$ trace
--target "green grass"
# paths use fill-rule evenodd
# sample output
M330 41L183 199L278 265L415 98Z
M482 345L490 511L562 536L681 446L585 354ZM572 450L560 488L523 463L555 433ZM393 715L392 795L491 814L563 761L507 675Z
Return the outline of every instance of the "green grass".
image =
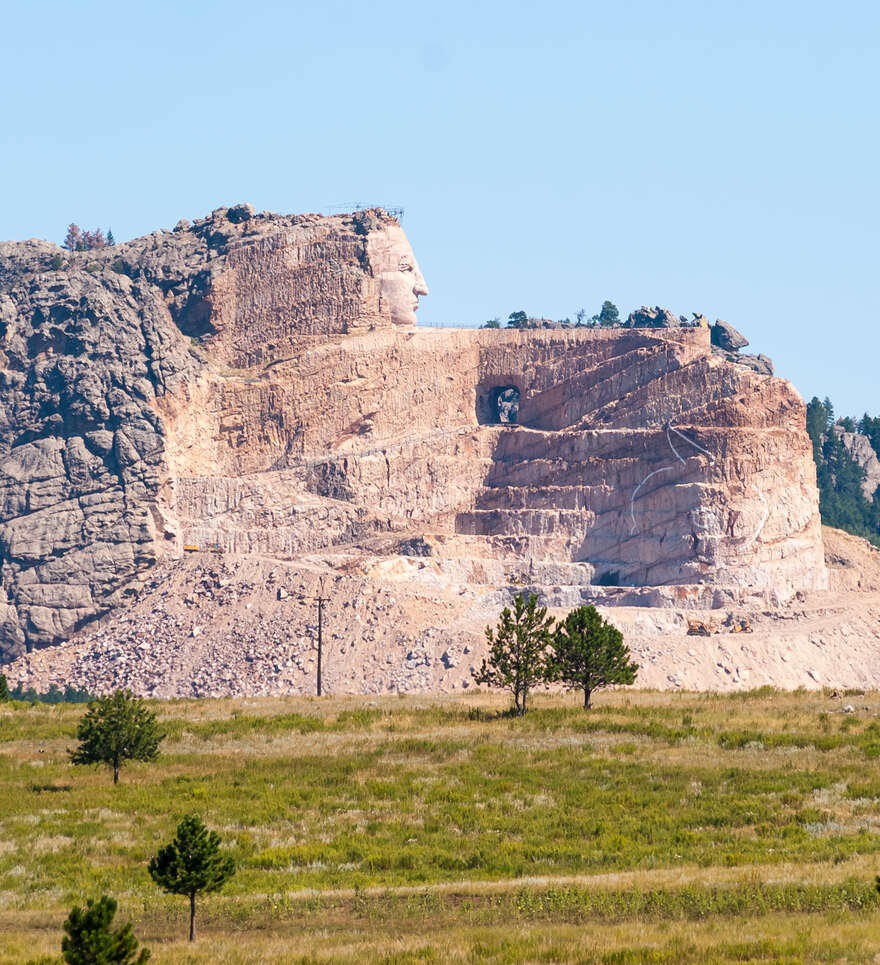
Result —
M877 694L859 695L857 713L844 716L826 695L761 690L744 696L632 693L603 694L589 713L562 697L540 697L525 719L506 717L502 700L491 697L220 700L155 703L166 737L158 763L126 766L115 788L108 772L69 765L81 706L0 704L0 936L0 964L58 952L61 922L72 904L106 891L120 900L120 915L134 921L159 962L198 961L832 961L843 920L880 921L873 875L880 867L880 773L873 748L880 747ZM196 812L223 836L240 869L222 894L204 899L199 914L212 946L189 950L175 944L185 911L177 900L159 894L146 873L147 862L187 812ZM592 950L570 943L569 928L587 920L604 933L630 922L634 941ZM822 937L828 954L769 925L788 916ZM746 943L731 940L731 929L706 937L720 921L766 922ZM866 956L880 951L880 939L862 937ZM311 934L306 955L290 948ZM705 942L686 923L706 925Z

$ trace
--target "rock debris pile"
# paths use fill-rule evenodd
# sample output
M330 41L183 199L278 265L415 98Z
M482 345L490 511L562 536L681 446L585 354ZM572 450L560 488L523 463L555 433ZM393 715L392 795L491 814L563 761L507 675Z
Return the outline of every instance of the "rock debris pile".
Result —
M315 681L314 601L322 577L327 587L326 687L355 692L465 688L486 647L482 629L520 589L533 589L558 608L596 601L638 625L637 605L678 610L786 605L799 592L821 591L827 583L812 456L800 396L764 362L739 354L745 339L726 323L679 319L664 309L641 309L620 329L489 331L418 328L415 310L428 288L399 223L379 209L339 216L281 216L238 205L102 251L70 253L44 242L0 244L0 656L14 681L64 671L64 682L96 690L124 684L155 696L312 691ZM688 681L685 668L665 668L662 686Z

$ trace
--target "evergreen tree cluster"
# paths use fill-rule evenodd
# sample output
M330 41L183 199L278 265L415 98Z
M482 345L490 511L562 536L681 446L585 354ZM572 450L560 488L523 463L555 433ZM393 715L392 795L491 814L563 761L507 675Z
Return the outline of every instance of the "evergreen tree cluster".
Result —
M486 635L489 653L478 670L473 671L474 681L510 691L514 699L513 714L522 717L526 712L529 693L540 684L560 683L568 689L583 691L585 709L591 707L591 696L594 691L610 685L633 683L639 668L631 659L620 630L603 619L594 606L582 606L573 610L554 628L554 618L548 615L546 606L539 606L536 593L519 593L513 600L513 610L507 607L503 609L496 627L486 626Z
M112 229L108 229L106 237L101 228L97 228L92 231L82 229L75 223L71 223L68 227L62 246L70 251L86 251L95 250L114 245L115 241Z
M820 512L823 523L867 539L880 547L880 487L874 494L872 499L867 499L862 490L865 472L852 457L835 426L849 432L859 432L867 437L876 453L880 451L880 418L872 418L866 414L857 422L849 416L836 421L832 401L826 397L822 402L815 396L807 405L807 431L811 440L817 471L817 480L820 496Z
M543 318L530 317L524 310L513 311L508 317L504 327L511 329L534 329L551 327L572 328L617 327L622 324L618 308L611 300L605 300L597 314L587 318L586 309L580 308L575 313L575 323L568 317L554 321ZM481 328L486 329L499 329L503 327L500 317L495 317L484 322Z
M0 673L0 701L14 700L32 703L44 703L52 705L63 703L86 703L94 699L86 690L76 688L68 684L63 691L54 684L44 693L37 692L33 687L25 689L20 683L10 690L6 676Z

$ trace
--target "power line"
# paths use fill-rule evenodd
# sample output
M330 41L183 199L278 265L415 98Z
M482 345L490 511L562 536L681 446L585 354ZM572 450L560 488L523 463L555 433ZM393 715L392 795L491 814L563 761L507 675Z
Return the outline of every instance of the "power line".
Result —
M315 598L317 605L318 616L317 629L318 648L317 663L317 685L316 692L318 697L322 696L322 633L323 611L324 604L328 601L328 597L324 596L324 579L322 578L319 584L318 594Z
M325 595L325 579L323 576L319 582L317 595L310 597L303 594L299 597L301 601L313 600L317 606L317 665L316 694L319 698L323 693L322 671L323 667L323 612L325 604L329 601L329 597Z

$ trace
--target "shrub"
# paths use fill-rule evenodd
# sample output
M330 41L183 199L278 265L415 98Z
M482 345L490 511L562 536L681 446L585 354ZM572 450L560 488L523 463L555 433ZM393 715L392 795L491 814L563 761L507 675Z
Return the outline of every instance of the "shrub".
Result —
M65 936L62 940L62 952L64 960L69 965L141 965L150 958L149 950L143 949L137 954L138 942L132 933L131 923L116 929L111 928L117 908L117 902L111 897L103 896L96 904L89 900L85 909L75 905L64 925Z

